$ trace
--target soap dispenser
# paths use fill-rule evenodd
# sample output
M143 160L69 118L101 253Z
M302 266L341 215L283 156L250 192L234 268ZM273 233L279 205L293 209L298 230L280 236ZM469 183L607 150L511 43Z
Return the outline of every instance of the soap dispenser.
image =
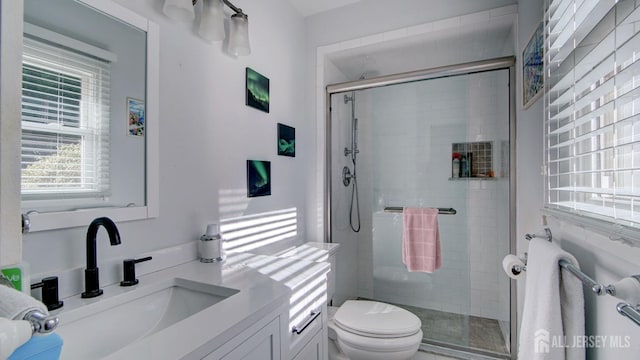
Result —
M207 225L205 234L201 236L198 245L198 249L200 261L205 263L222 262L227 257L224 255L223 240L219 232L218 224L213 223Z

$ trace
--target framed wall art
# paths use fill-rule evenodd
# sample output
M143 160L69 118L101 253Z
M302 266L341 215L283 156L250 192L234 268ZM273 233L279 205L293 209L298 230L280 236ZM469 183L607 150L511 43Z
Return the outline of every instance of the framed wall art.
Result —
M523 106L525 109L532 105L540 96L543 92L544 82L544 43L543 22L540 22L536 27L522 53L523 95Z
M252 69L247 67L246 70L246 105L268 113L269 113L269 79Z
M295 157L295 128L279 123L277 124L278 128L278 155L293 157Z
M255 160L247 160L247 197L253 197L266 196L271 195L271 184L270 163L269 161Z

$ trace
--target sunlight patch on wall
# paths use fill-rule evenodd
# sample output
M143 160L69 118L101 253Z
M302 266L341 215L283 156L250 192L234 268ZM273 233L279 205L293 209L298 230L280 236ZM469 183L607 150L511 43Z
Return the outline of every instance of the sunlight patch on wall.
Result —
M224 249L228 252L245 252L297 236L297 208L287 209L226 219L221 221L220 229L224 240Z

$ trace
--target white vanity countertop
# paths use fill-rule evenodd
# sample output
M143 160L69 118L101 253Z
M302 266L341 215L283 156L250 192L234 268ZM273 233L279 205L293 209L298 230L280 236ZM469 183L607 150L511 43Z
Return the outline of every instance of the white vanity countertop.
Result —
M240 253L230 254L224 264L212 263L202 263L196 260L138 277L141 283L132 287L122 287L118 285L104 286L104 295L91 299L81 299L79 295L64 299L65 305L60 311L52 312L63 317L64 312L145 287L157 286L159 282L167 281L174 278L180 278L239 290L238 293L212 306L165 329L133 343L110 355L107 359L156 359L202 358L212 349L217 348L260 319L289 301L290 291L311 278L326 274L329 265L325 263L315 263L297 259L294 263L275 257Z
M310 261L323 262L329 261L329 257L335 253L340 245L336 243L312 242L308 242L290 249L285 250L279 253L275 254L275 256L282 257L288 257Z

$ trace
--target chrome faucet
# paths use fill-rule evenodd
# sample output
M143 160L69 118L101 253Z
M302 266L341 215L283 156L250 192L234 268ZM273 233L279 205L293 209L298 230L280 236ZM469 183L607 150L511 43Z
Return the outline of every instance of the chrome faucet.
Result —
M110 242L112 246L121 244L119 232L114 222L110 219L106 217L101 217L93 220L89 226L86 237L87 267L85 270L85 291L81 295L82 298L90 298L102 295L103 291L99 286L99 273L97 265L96 237L98 230L101 225L107 230L109 236Z

